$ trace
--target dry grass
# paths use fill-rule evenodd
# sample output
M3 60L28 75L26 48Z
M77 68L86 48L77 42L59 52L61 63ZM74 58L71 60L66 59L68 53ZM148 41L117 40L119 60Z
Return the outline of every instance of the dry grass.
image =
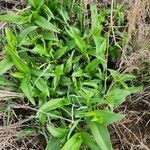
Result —
M119 123L111 127L112 134L112 140L114 143L114 149L123 150L149 150L150 146L150 111L149 113L150 107L150 91L149 93L150 87L143 92L137 95L135 95L129 98L124 105L121 106L118 111L122 111L123 114L126 114L126 117Z
M144 86L144 92L133 96L128 99L128 101L119 108L125 115L126 113L126 118L112 129L116 133L117 137L116 141L118 142L120 147L115 149L122 150L150 150L150 111L149 113L150 107L150 82L146 82L150 79L149 69L150 70L150 56L150 12L150 0L134 0L130 1L126 0L125 2L128 6L129 9L127 14L128 24L127 22L128 39L124 48L123 49L124 52L121 59L120 68L126 72L134 72L138 77L137 81L135 81L135 84L142 85Z
M132 71L135 69L138 69L143 61L140 60L145 60L149 62L150 62L150 50L149 52L150 46L150 12L150 1L148 0L131 0L133 1L128 1L129 3L128 5L129 9L127 15L127 21L128 19L127 27L128 39L124 48L123 49L123 53L120 65L120 68L125 69L126 69L131 72Z
M3 100L10 99L14 98L23 97L23 94L21 93L12 92L7 90L0 90L0 101Z
M10 149L13 150L25 150L31 148L35 149L39 150L37 149L42 149L41 145L39 145L39 141L40 142L38 138L39 138L38 134L36 134L36 133L31 136L22 137L21 139L16 136L19 131L23 128L29 127L29 121L33 120L33 118L32 117L28 117L27 119L18 120L17 122L13 123L10 124L5 126L0 127L0 150ZM14 120L12 121L14 122Z

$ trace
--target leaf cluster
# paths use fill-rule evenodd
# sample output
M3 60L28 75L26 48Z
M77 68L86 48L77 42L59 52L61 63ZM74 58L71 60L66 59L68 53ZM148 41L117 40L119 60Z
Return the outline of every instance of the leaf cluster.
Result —
M28 0L30 7L31 8L20 11L18 15L12 14L0 15L0 20L7 21L16 24L16 29L5 28L5 42L4 51L6 56L0 63L0 77L5 77L6 73L10 75L13 83L17 85L17 89L23 92L27 100L39 110L35 115L38 119L39 124L44 127L47 139L48 139L46 150L77 150L82 148L96 150L111 150L112 148L109 133L107 129L108 125L119 121L123 118L123 114L115 113L114 109L120 105L125 101L126 97L141 90L141 87L130 87L125 83L134 79L135 76L128 74L124 74L109 68L107 61L107 54L111 48L108 39L108 33L105 33L104 26L107 22L106 18L109 13L108 9L99 12L94 4L90 5L90 19L86 20L81 8L79 9L71 0L70 2L74 9L68 7L66 0L63 5L56 0L52 1L36 0ZM34 132L31 130L24 133L25 134ZM85 25L86 21L90 21L89 25ZM78 20L75 19L76 16Z

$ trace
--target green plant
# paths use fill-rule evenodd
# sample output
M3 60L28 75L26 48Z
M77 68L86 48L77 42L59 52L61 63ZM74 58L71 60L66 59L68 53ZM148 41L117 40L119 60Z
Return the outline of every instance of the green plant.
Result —
M28 0L31 7L22 11L19 11L19 15L13 14L1 15L0 20L7 21L16 24L15 29L5 28L5 40L4 45L5 58L0 62L1 76L5 77L5 73L9 74L13 83L17 85L17 90L22 91L26 97L25 100L29 100L38 110L35 115L40 125L44 130L44 134L47 140L47 150L59 149L64 150L90 149L95 150L111 150L112 148L109 133L107 127L111 124L119 121L125 116L114 112L114 109L124 102L127 96L137 92L142 88L140 87L129 87L125 82L133 80L135 76L128 74L124 74L109 68L107 56L107 52L112 46L108 41L109 31L105 33L103 29L106 21L106 17L109 12L108 8L102 11L104 12L98 12L95 5L90 5L90 11L91 17L89 25L85 26L85 17L82 9L76 6L74 1L70 1L75 9L76 10L70 9L65 0L63 5L58 0L53 1L35 0ZM74 17L78 17L79 21L73 21ZM31 133L35 130L29 130L24 133ZM60 5L62 7L56 7Z

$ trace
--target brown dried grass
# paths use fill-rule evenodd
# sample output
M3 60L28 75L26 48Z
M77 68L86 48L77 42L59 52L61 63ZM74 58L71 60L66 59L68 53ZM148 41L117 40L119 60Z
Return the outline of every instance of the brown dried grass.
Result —
M127 2L129 2L129 5L128 3L129 10L127 14L127 21L128 19L127 28L128 38L125 46L123 49L123 54L121 59L120 68L125 69L126 69L131 72L135 69L138 69L143 61L140 60L145 60L148 62L150 62L150 19L150 1L148 0L132 0ZM129 49L130 47L130 51Z
M21 93L14 92L6 90L0 90L0 101L3 100L11 99L14 98L23 97L23 94Z
M114 149L119 150L149 150L150 148L150 111L149 113L150 107L150 91L149 93L150 88L150 86L148 89L141 93L128 98L128 101L124 102L126 103L120 107L117 111L121 112L127 116L119 123L112 126L111 127L111 132L112 130L111 136L112 134L112 140L114 144Z

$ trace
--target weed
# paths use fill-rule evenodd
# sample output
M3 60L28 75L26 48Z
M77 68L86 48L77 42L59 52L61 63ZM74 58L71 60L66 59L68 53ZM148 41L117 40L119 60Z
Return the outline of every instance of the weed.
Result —
M59 149L64 150L90 149L95 150L111 150L112 148L108 129L108 125L112 124L121 120L125 116L116 112L113 110L125 101L126 97L141 90L141 87L128 87L127 82L135 79L135 76L118 72L109 67L108 62L109 50L111 50L112 56L115 55L115 45L109 41L110 30L104 30L107 23L107 16L110 12L109 9L105 9L101 12L98 12L96 6L91 3L89 16L86 21L81 3L78 7L74 1L68 1L73 5L70 9L67 0L62 3L58 1L28 0L30 7L21 11L17 14L6 14L0 16L0 20L10 22L16 24L15 29L5 28L5 39L4 46L5 58L0 62L1 76L2 83L5 83L4 78L6 73L10 75L11 81L16 87L17 91L23 92L26 98L23 100L27 100L38 109L34 115L41 127L40 133L42 133L47 141L47 150ZM122 8L117 6L115 15L118 16L116 21L119 26L124 23ZM27 129L22 131L19 135L26 135L31 134L36 130L32 129ZM118 43L123 44L124 37L119 39Z

